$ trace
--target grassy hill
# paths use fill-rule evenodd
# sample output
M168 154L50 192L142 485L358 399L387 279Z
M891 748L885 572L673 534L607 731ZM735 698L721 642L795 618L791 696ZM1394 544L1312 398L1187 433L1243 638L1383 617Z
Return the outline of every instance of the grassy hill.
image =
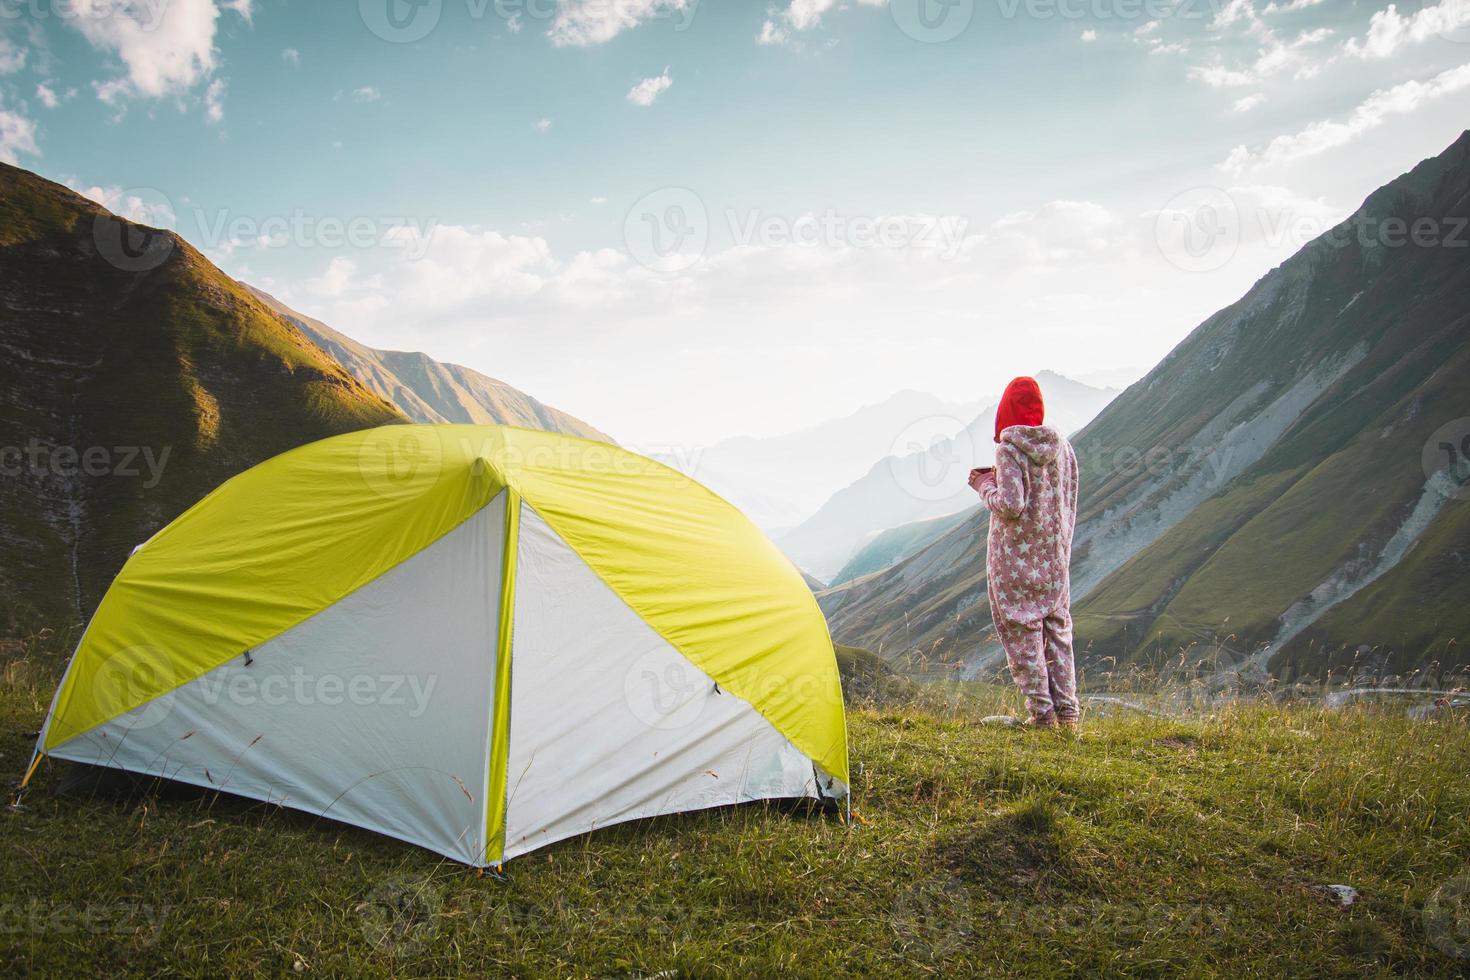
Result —
M1235 666L1268 667L1278 675L1319 674L1357 661L1391 672L1469 662L1460 639L1470 634L1470 604L1461 600L1470 581L1470 503L1464 499L1465 460L1454 465L1434 446L1445 426L1470 437L1470 260L1470 137L1468 132L1450 148L1369 196L1354 215L1266 275L1241 300L1211 317L1073 439L1082 465L1082 497L1072 573L1077 634L1085 666L1116 659L1157 663L1184 654ZM836 636L902 660L977 661L994 654L984 576L985 516L979 514L893 567L826 592L820 599ZM1437 232L1430 243L1397 234L1426 224Z
M348 430L403 420L398 412L180 238L115 218L95 203L26 171L0 163L0 343L6 349L0 372L0 446L6 447L7 478L0 485L0 540L7 558L0 566L0 631L76 622L88 615L131 549L230 475L293 446Z
M979 725L980 716L1016 705L1009 689L971 687L912 703L884 701L850 711L856 825L802 806L754 804L620 825L512 860L503 882L378 835L232 797L156 785L132 795L55 795L62 772L45 766L18 813L0 814L0 969L11 975L199 975L786 976L1116 975L1273 976L1457 975L1470 961L1454 958L1470 935L1465 856L1470 853L1470 786L1462 774L1470 737L1464 717L1411 723L1398 713L1236 703L1168 720L1134 712L1089 718L1080 738ZM68 648L52 637L0 656L0 771L21 772ZM1361 896L1346 909L1325 889L1341 883Z

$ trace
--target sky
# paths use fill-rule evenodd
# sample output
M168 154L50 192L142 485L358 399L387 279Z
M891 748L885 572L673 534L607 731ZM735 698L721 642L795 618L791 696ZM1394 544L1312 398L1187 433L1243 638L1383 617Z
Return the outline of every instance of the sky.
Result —
M907 389L981 401L1014 375L1050 369L1075 377L1141 375L1202 320L1356 207L1369 192L1452 143L1470 120L1470 0L848 0L240 0L0 0L0 157L75 188L127 217L175 229L225 270L371 346L425 351L504 380L638 447L701 446L734 434L769 435L812 425Z

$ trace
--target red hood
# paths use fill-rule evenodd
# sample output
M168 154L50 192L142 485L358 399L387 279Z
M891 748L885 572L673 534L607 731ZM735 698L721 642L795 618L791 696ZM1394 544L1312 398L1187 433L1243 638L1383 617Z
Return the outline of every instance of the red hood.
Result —
M1041 426L1044 421L1044 404L1040 387L1033 378L1022 376L1014 379L1006 388L996 412L994 441L999 444L1003 430L1012 426Z

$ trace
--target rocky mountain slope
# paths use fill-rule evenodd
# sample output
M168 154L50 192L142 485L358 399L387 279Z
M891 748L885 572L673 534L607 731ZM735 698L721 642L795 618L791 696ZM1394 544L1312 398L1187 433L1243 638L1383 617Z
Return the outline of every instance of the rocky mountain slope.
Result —
M1074 552L1074 607L1084 664L1107 657L1167 661L1174 657L1313 674L1358 659L1389 669L1468 660L1459 650L1470 624L1470 384L1470 132L1447 150L1372 194L1356 213L1261 279L1241 300L1211 317L1074 439L1083 467L1083 499ZM918 658L980 665L994 656L984 582L984 514L979 514L897 565L822 594L836 637L879 651L892 661Z
M394 404L411 421L425 423L505 424L554 431L611 443L610 437L583 421L543 403L512 386L461 365L438 361L423 353L373 349L315 319L295 311L264 291L245 285L260 300L291 323L368 388Z
M80 622L88 615L131 549L230 475L295 445L349 430L403 419L394 407L370 391L296 330L175 235L125 222L68 189L20 169L0 164L0 463L5 472L0 485L0 632Z

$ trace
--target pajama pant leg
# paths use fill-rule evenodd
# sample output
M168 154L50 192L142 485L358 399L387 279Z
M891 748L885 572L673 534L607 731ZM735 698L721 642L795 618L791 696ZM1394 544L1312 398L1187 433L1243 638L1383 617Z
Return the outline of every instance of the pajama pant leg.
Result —
M1043 622L1023 623L997 617L993 623L1006 654L1011 674L1017 686L1025 696L1028 711L1033 719L1043 719L1052 715L1053 707L1044 648Z
M1045 663L1049 695L1057 717L1064 720L1078 718L1080 706L1077 695L1072 623L1068 597L1064 595L1062 600L1043 622Z

